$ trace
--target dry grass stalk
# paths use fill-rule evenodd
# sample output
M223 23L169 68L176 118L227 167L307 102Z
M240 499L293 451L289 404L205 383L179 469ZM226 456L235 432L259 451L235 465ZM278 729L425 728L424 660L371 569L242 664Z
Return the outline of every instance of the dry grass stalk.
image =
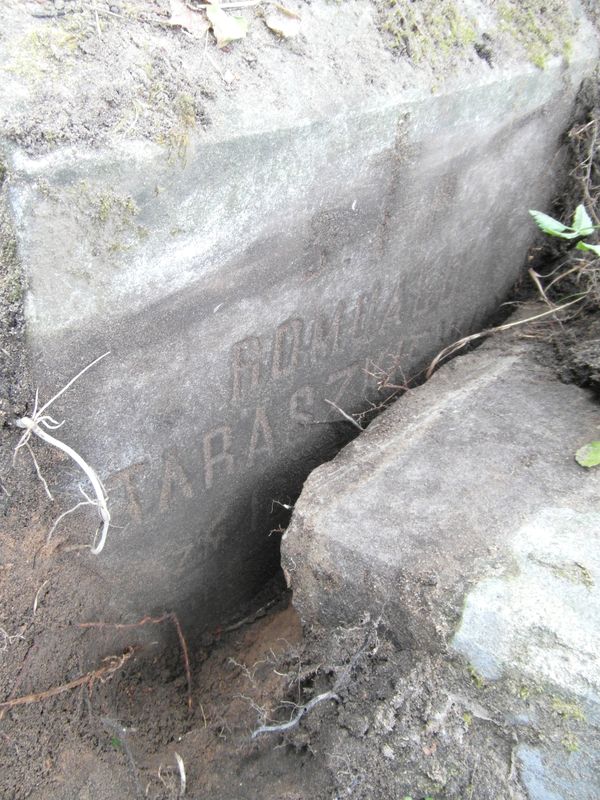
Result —
M439 365L448 358L454 355L462 349L469 343L496 333L501 332L542 319L572 306L580 302L585 299L586 295L583 295L562 305L553 307L548 311L520 320L486 329L477 333L462 338L445 348L433 359L425 373L426 380L428 380Z

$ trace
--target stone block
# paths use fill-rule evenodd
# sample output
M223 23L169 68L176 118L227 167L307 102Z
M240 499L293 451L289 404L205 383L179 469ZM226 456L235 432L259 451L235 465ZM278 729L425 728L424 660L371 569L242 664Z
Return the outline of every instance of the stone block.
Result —
M392 383L414 374L440 347L480 326L503 298L517 276L534 233L526 208L547 206L560 172L560 137L568 123L580 82L593 66L596 47L583 19L568 63L556 57L541 71L523 59L507 60L496 71L478 59L436 90L431 76L408 82L406 68L381 51L386 67L377 91L355 90L341 79L324 85L318 72L298 69L298 92L287 92L266 109L255 86L251 98L225 91L212 103L210 128L186 130L166 144L140 137L117 125L104 139L91 122L55 145L5 123L1 149L7 166L9 203L28 286L25 304L34 375L45 400L101 352L111 353L56 403L55 415L67 420L62 437L97 468L108 490L115 528L94 568L110 582L113 610L142 613L152 609L172 608L202 625L222 621L278 570L278 529L311 469L334 454L352 432L326 399L351 413L382 402L377 380L384 371ZM5 49L3 102L15 109L38 98L14 47ZM99 80L87 42L84 58L63 71L60 102L68 109ZM183 53L172 32L143 29L114 58L166 46ZM58 469L50 478L63 489L66 508L77 492L78 473ZM31 111L31 128L47 130L53 108ZM137 65L119 91L136 107ZM201 48L180 65L190 81L202 62ZM15 46L18 25L42 25L13 14L8 27ZM343 10L355 32L366 30L351 3ZM271 55L289 71L289 53ZM343 57L349 68L357 46L355 42Z
M600 700L595 640L600 622L597 577L600 569L594 547L597 536L597 496L600 474L584 470L574 461L574 450L596 435L597 406L587 391L558 382L550 369L539 364L545 351L535 357L518 346L503 348L491 344L442 368L428 383L408 394L335 458L312 473L305 485L284 538L283 558L294 588L294 602L305 620L328 627L350 624L366 615L381 617L402 647L444 651L452 642L485 678L498 678L507 666L585 691L586 686Z
M283 562L292 581L294 604L309 627L317 633L324 653L334 637L367 619L376 620L404 653L419 665L411 675L399 675L400 688L390 706L399 710L397 750L406 759L406 742L415 740L418 757L435 749L418 738L435 723L443 726L435 740L443 748L452 740L450 715L471 702L471 710L462 715L468 726L475 717L506 737L503 749L489 739L476 744L469 733L456 746L462 754L475 747L482 767L477 784L484 797L525 797L529 800L594 798L598 796L598 727L600 720L600 580L598 499L600 472L578 467L573 454L582 444L597 437L598 405L591 392L561 383L544 363L551 351L543 347L497 341L445 366L426 384L405 396L335 458L312 473L305 485L282 545ZM409 697L428 697L434 686L440 705L426 726L421 718L414 728ZM493 790L484 788L500 751L506 764Z

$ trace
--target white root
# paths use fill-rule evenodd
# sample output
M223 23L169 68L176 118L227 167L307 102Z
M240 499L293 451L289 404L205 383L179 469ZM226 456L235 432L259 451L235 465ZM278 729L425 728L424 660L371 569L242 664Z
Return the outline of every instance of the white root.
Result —
M298 725L301 719L313 708L320 703L331 699L339 701L338 695L334 691L329 691L316 696L304 705L299 707L293 717L287 722L281 724L267 725L263 725L254 730L251 737L253 739L263 734L282 732L288 731Z
M34 407L31 417L26 416L16 420L15 424L25 430L15 449L15 456L21 447L27 447L32 455L36 471L46 490L48 496L52 499L51 495L29 444L29 439L33 434L47 443L63 452L76 462L86 475L93 489L95 499L87 499L85 504L89 503L97 507L101 520L101 529L99 541L91 547L91 552L96 555L100 553L105 545L111 517L107 505L107 495L96 472L73 448L46 432L43 427L52 430L59 428L63 423L59 423L49 415L42 413L59 397L83 374L110 353L107 352L89 364L73 378L56 394L38 410L38 394L36 390ZM54 524L48 536L50 538L60 520L84 503L80 503L72 509L60 515Z
M64 518L72 513L81 507L89 505L96 505L95 501L87 500L85 501L81 501L71 508L61 513L54 522L46 537L46 544L48 544L57 527Z
M180 785L178 797L181 798L185 795L186 789L186 774L184 762L181 756L177 752L173 752L177 763L180 777Z

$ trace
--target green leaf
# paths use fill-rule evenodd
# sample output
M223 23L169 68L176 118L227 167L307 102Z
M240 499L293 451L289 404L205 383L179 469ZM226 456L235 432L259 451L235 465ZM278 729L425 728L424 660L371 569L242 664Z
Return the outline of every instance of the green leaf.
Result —
M592 245L585 242L580 242L576 245L576 249L584 251L589 251L593 253L600 258L600 245Z
M226 14L218 4L209 4L206 9L207 16L212 25L214 35L217 41L217 45L220 49L224 47L234 40L245 38L247 34L249 23L247 19Z
M594 228L593 223L584 206L581 204L576 207L573 219L573 228L579 236L587 236L593 233Z
M530 210L529 212L540 229L548 235L566 239L570 239L576 237L578 234L571 228L561 223L555 219L541 212L534 210Z
M578 449L575 455L576 461L582 466L588 468L594 467L600 465L600 441L593 441Z

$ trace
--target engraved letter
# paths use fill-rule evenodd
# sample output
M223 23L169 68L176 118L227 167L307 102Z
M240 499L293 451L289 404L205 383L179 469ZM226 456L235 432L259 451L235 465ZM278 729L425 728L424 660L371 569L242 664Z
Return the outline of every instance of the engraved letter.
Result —
M118 482L124 490L128 505L128 510L133 521L141 524L143 515L138 492L133 481L133 476L143 468L143 463L138 463L117 472L110 479L110 484L114 482Z
M291 375L298 366L302 341L302 333L304 324L302 319L288 319L279 325L275 333L273 348L272 365L272 377L277 378Z
M310 347L311 361L315 363L334 353L338 346L342 319L345 309L345 305L343 301L339 301L337 305L331 321L324 317L320 317L314 321Z
M256 411L251 437L248 454L247 465L249 467L254 465L257 453L263 453L271 459L273 456L273 438L271 429L265 413L263 409L258 407Z
M204 467L205 483L207 490L212 487L214 479L214 469L216 465L223 464L227 475L232 475L234 468L234 464L233 455L230 451L231 445L231 430L227 425L213 429L203 436ZM220 448L216 451L216 442L220 440Z
M167 453L165 458L159 504L159 511L162 513L168 510L174 495L179 489L184 496L188 498L193 497L193 492L191 484L177 459L177 454L174 448Z
M249 337L234 344L232 348L232 403L246 398L250 392L258 386L260 375L261 345L258 337Z
M353 335L356 337L367 336L370 331L370 327L373 322L377 323L378 319L379 303L381 288L377 282L371 292L361 294L357 299L354 314Z

